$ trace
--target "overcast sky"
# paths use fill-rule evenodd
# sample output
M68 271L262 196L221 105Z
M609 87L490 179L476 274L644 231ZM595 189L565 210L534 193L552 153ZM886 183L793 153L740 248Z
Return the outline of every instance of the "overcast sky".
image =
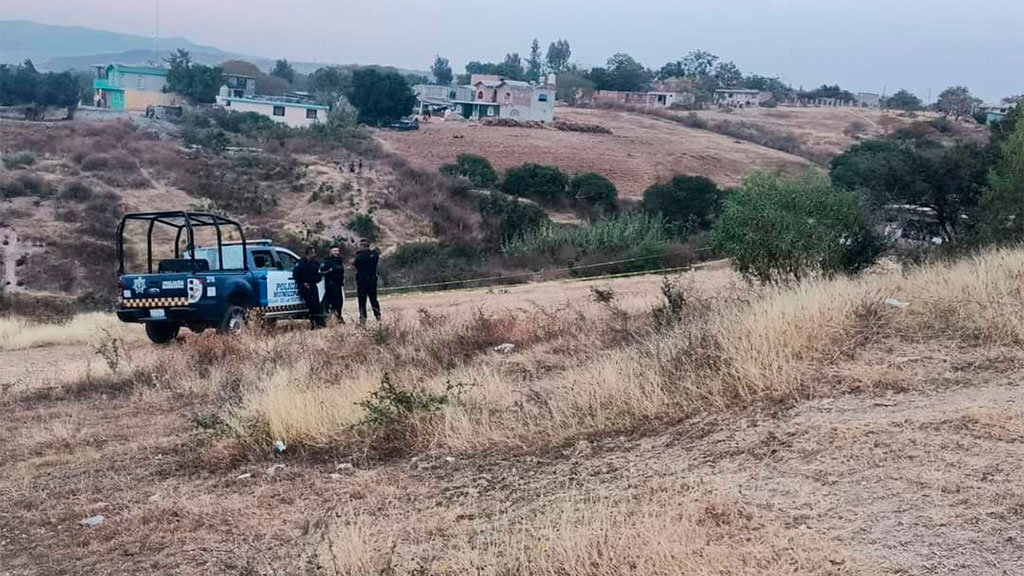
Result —
M626 52L654 69L695 49L704 49L736 62L743 71L779 76L796 86L812 87L833 82L853 91L889 92L905 87L925 98L952 84L964 84L986 101L1024 92L1024 0L520 0L513 2L466 0L363 0L159 0L160 36L180 36L231 51L297 60L388 64L406 68L427 69L435 52L450 58L457 73L468 60L497 60L512 50L526 56L531 40L538 37L543 47L559 37L570 41L574 60L585 65L602 64L614 52ZM1 0L0 18L33 20L49 24L78 25L144 35L155 34L157 0Z

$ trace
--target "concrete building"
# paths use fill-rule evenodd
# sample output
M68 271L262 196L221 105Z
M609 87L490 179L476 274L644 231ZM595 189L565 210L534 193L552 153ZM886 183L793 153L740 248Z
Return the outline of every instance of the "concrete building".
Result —
M1005 117L1016 105L1016 103L1004 103L986 103L977 106L977 111L984 113L986 116L986 125L991 125L1000 123Z
M876 109L881 107L881 98L880 94L861 92L856 93L855 101L857 106L865 108L869 108Z
M329 111L329 107L303 100L287 97L258 96L250 97L233 97L228 86L223 86L217 99L217 104L229 110L239 112L254 112L268 117L277 122L283 123L293 128L305 128L320 122L326 122Z
M237 98L253 98L256 94L256 78L252 76L239 74L230 74L226 73L222 75L229 92L229 96Z
M694 95L684 92L662 91L635 92L600 90L594 92L590 99L591 103L597 105L613 105L634 106L650 108L668 108L674 105L692 105L695 101Z
M499 76L473 75L468 86L415 85L414 89L421 114L429 108L433 113L445 108L466 119L507 118L519 121L551 122L554 116L555 80L553 75L545 79L544 85L506 79Z
M128 66L119 64L95 65L96 77L93 82L94 97L93 102L95 106L117 110L144 111L151 106L179 106L182 100L180 94L165 92L168 69L164 68L145 66Z
M736 108L753 107L759 107L761 103L768 101L772 98L771 92L749 89L727 88L716 89L714 93L714 101L717 105Z

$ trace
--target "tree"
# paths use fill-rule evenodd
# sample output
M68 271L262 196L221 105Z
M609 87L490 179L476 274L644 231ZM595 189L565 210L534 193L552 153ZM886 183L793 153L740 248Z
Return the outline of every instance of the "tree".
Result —
M479 188L490 188L498 181L498 174L488 160L482 156L471 154L458 154L455 164L447 164L441 167L440 172L452 176L461 176L467 179L475 186Z
M333 105L342 99L351 85L352 75L350 70L340 68L336 66L327 66L316 69L310 76L310 90L316 97L318 101L327 105Z
M609 179L600 174L590 172L577 174L569 183L569 193L577 207L588 210L596 209L598 214L607 214L616 212L618 208L617 201L617 189Z
M599 90L640 91L646 91L650 86L653 74L628 54L618 53L609 58L607 64L607 73L601 78L595 82Z
M501 187L503 192L510 195L531 198L542 204L555 205L562 203L565 199L569 180L566 174L556 167L536 164L525 164L519 167L508 169Z
M45 107L67 108L67 118L72 119L82 94L81 84L76 76L69 72L40 74L30 60L25 60L23 64L12 67L7 65L0 65L0 104L7 106L14 105L31 105L26 111L26 118L38 118Z
M549 71L556 73L560 73L568 69L572 53L568 40L560 39L549 45L546 56L547 67Z
M283 79L290 84L294 81L295 75L294 67L285 59L278 59L275 64L274 68L271 70L270 75Z
M919 110L923 107L920 98L904 89L901 89L885 100L884 105L888 108L910 111Z
M55 73L50 72L42 76L42 80L39 84L36 100L39 105L67 108L67 119L73 118L81 96L81 91L79 83L75 76L69 72Z
M1015 108L1014 123L999 144L998 157L995 165L988 175L988 190L981 199L983 226L988 240L999 242L1017 242L1024 241L1024 113L1024 104L1019 103ZM1008 125L1010 118L1009 114L1001 123Z
M938 97L937 105L938 109L945 115L953 115L958 121L960 117L970 115L973 109L974 100L968 89L962 86L947 87Z
M543 65L541 55L540 46L538 41L535 37L531 45L529 58L527 61L527 79L535 82L539 82L543 71L542 69Z
M431 72L433 75L436 83L442 85L450 85L453 79L453 75L449 60L438 55L437 54L431 67Z
M574 72L565 72L557 78L556 91L556 99L566 103L571 106L576 105L579 101L588 99L593 93L595 89L595 83L582 75Z
M381 72L371 68L355 70L352 75L352 81L348 96L350 103L358 110L360 123L377 125L398 120L411 113L416 99L408 83L402 75L395 71Z
M972 143L962 142L947 148L913 140L869 140L856 145L832 161L831 174L835 186L862 193L877 208L893 205L912 205L930 209L934 214L945 241L955 241L962 231L973 224L970 217L980 203L991 158L985 148Z
M508 53L501 65L501 76L515 80L524 80L526 77L526 72L524 68L522 60L518 53Z
M824 85L812 91L803 93L803 97L810 99L833 99L841 101L850 101L855 100L855 96L850 92L841 88L838 84L834 85Z
M716 63L712 75L716 81L718 87L734 87L738 86L742 83L744 78L742 73L736 64L732 61L724 62L725 61Z
M659 72L659 79L665 79L674 77L705 78L711 76L719 57L706 51L696 50L691 52L679 60L667 63Z
M740 188L731 192L725 201L723 212L713 229L713 240L716 247L729 255L740 272L767 283L801 279L817 272L829 276L840 273L856 273L873 263L883 246L869 226L860 199L854 192L833 186L827 176L812 171L796 178L763 172L755 172L746 178Z
M182 94L188 100L199 103L212 103L216 101L216 97L222 84L222 69L193 63L188 50L178 49L176 53L171 55L166 61L169 65L167 79L166 90Z
M710 229L721 208L721 192L714 182L704 177L677 175L667 182L653 184L645 190L642 203L643 209L649 213L662 215L670 232L678 236L682 236Z

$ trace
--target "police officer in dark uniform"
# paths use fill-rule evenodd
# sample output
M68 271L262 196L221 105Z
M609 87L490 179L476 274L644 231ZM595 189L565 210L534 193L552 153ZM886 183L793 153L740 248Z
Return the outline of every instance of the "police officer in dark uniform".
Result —
M356 270L356 278L360 325L364 325L367 317L366 302L369 299L375 319L379 321L381 317L380 309L377 297L377 270L379 259L379 251L375 248L371 250L369 240L363 238L360 242L360 250L356 253L353 263Z
M321 268L325 282L325 292L323 300L323 311L325 315L333 312L340 322L345 323L342 314L344 302L344 264L339 246L333 246L330 250L330 254L324 261Z
M325 326L317 285L321 279L320 264L316 259L316 250L312 247L307 247L303 257L295 267L293 271L293 278L296 283L299 295L305 303L309 312L311 329L315 330Z

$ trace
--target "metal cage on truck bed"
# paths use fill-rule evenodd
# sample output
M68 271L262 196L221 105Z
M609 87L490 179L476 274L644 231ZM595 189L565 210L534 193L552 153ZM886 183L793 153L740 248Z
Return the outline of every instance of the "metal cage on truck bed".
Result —
M224 243L221 227L233 227L239 233L240 241L229 244L242 244L242 254L246 254L247 244L243 228L239 222L219 215L209 213L181 211L167 211L165 212L129 213L124 216L118 226L116 245L118 264L118 275L125 275L124 231L127 224L133 221L148 222L147 233L147 273L153 274L153 232L157 225L167 226L175 230L174 257L173 261L165 260L158 263L161 272L184 271L192 272L209 271L207 260L197 260L195 253L196 248L195 235L196 229L212 227L216 231L218 262L222 270L224 264L223 249ZM181 242L184 231L186 241L185 250L189 258L183 258ZM248 270L248 263L244 257L242 260L243 270Z

